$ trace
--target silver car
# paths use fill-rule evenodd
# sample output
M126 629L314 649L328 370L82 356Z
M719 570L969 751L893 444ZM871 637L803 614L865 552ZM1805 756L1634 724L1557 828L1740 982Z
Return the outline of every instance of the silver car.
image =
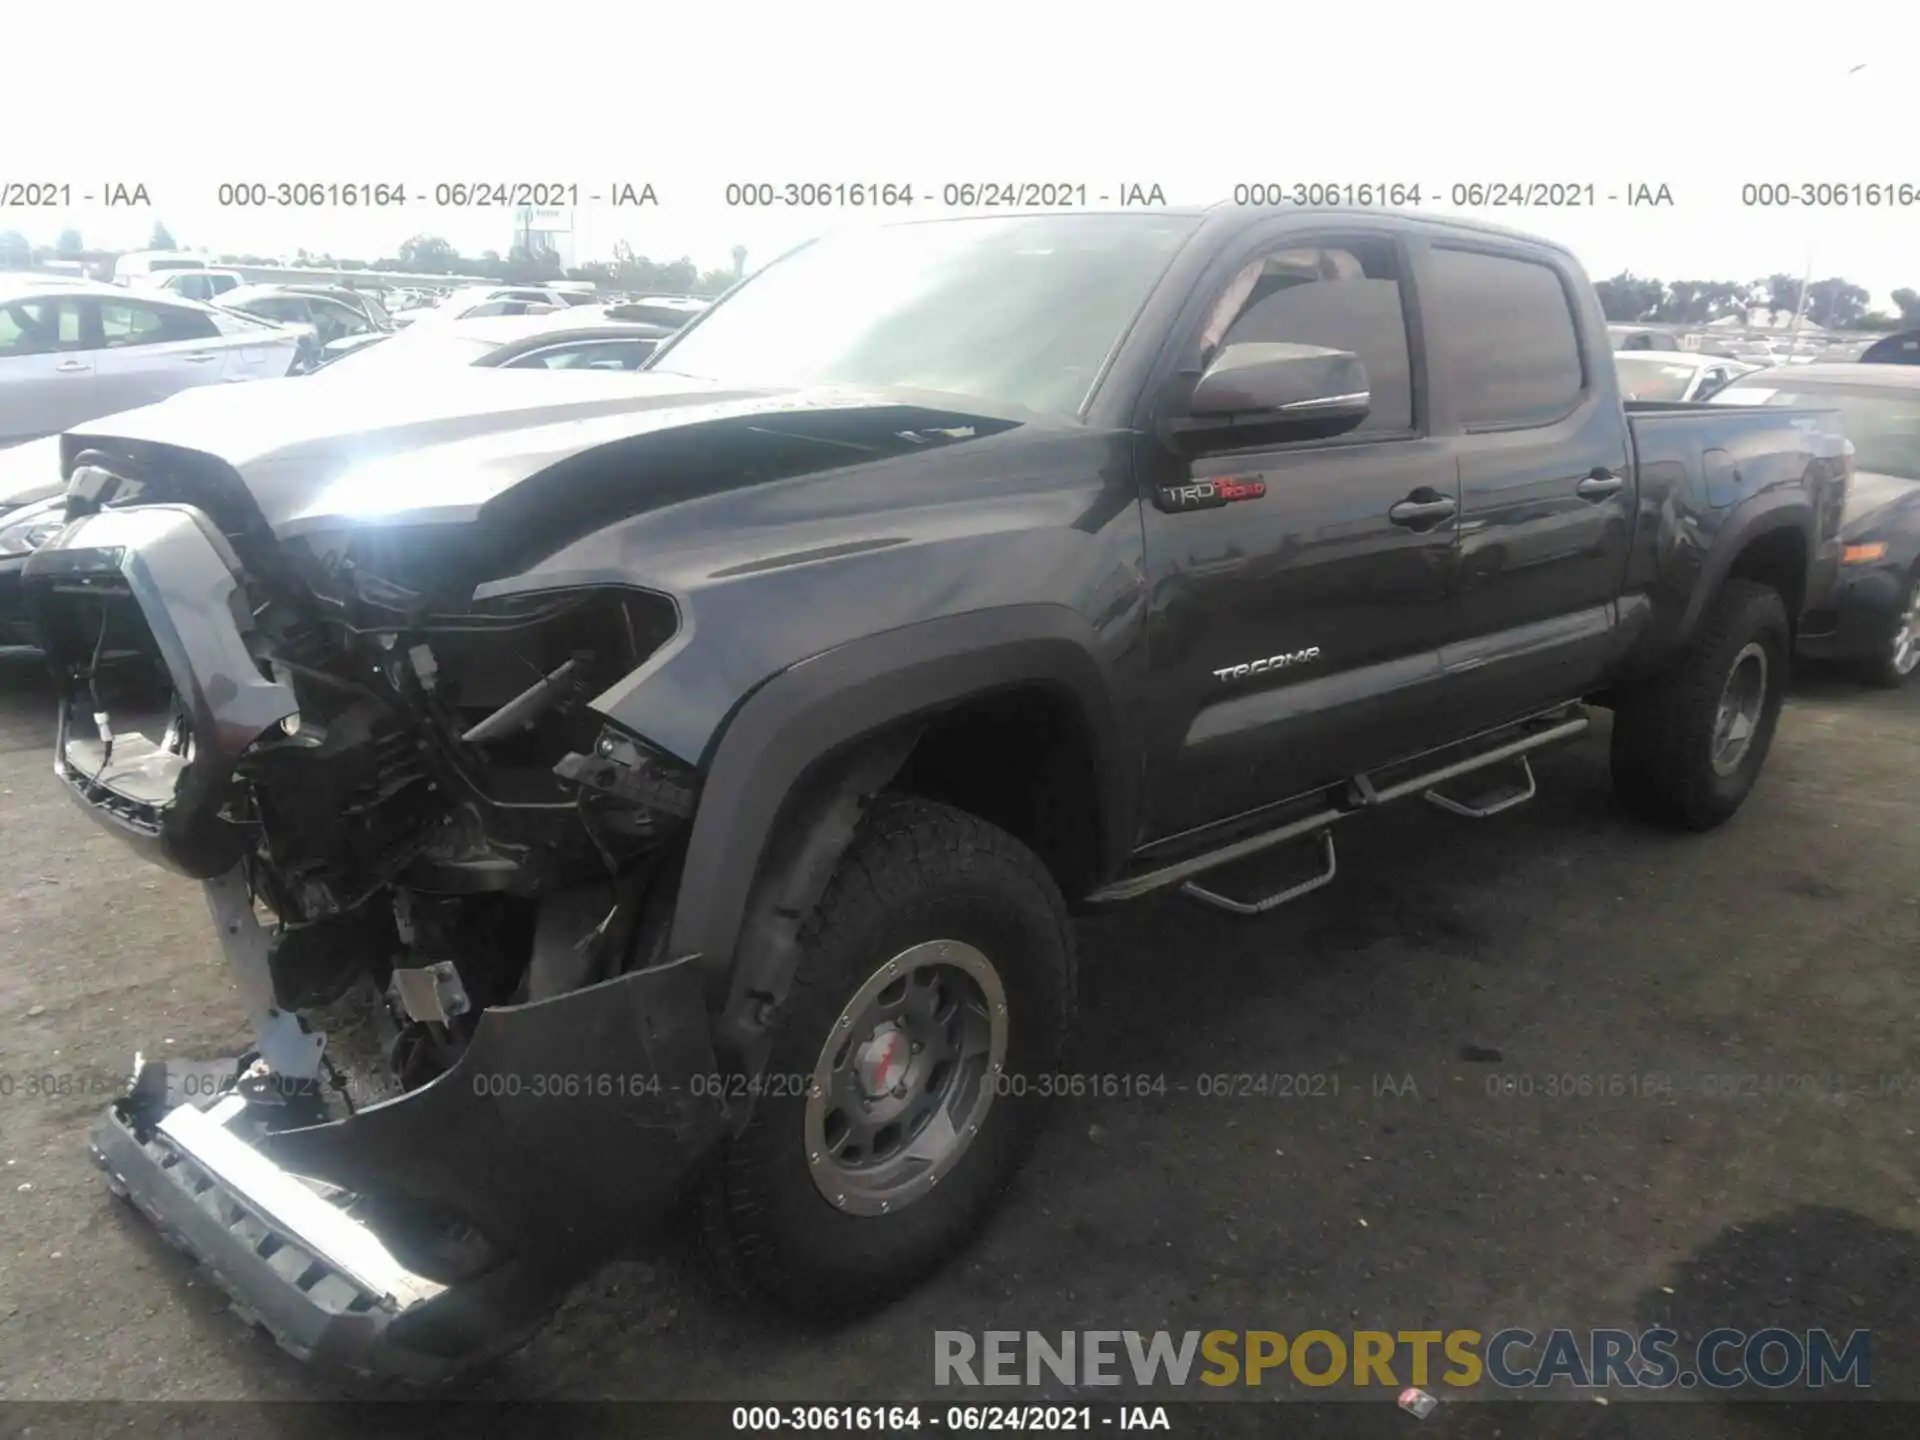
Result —
M21 283L0 284L0 446L59 432L100 416L142 406L196 385L284 377L293 370L306 334L184 299L96 283L50 285Z

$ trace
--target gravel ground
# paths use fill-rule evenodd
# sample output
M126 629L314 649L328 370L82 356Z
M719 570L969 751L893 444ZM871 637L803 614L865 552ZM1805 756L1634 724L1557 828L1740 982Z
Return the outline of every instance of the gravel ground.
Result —
M1060 1102L1048 1137L1014 1195L977 1244L931 1283L878 1317L828 1335L768 1319L720 1296L678 1224L602 1272L528 1348L466 1387L490 1397L878 1400L931 1394L935 1329L1387 1329L1623 1326L1872 1328L1876 1396L1920 1400L1916 1143L1920 1106L1916 1044L1920 923L1920 692L1885 695L1817 676L1799 683L1759 790L1737 820L1708 838L1652 834L1611 807L1602 734L1544 760L1536 802L1479 825L1414 805L1349 825L1334 886L1260 921L1236 921L1169 899L1083 924L1084 1072L1165 1075L1166 1096ZM0 1395L9 1400L305 1400L356 1393L291 1361L230 1317L219 1294L107 1193L86 1158L82 1132L135 1053L229 1054L244 1037L198 894L140 863L71 808L48 775L48 696L31 668L0 668L0 1360ZM1813 1422L1780 1408L1637 1407L1616 1401L1533 1411L1451 1402L1423 1423L1382 1404L1317 1410L1372 1433L1788 1435ZM1228 1071L1337 1078L1316 1098L1202 1097L1197 1079ZM1547 1076L1670 1076L1670 1095L1549 1098ZM1859 1434L1905 1407L1854 1406L1833 1434ZM140 1429L194 1431L191 1409L152 1413ZM1756 1076L1755 1094L1712 1096L1718 1076ZM66 1095L28 1094L39 1074L70 1077ZM1527 1077L1534 1095L1494 1095L1501 1077ZM1774 1076L1816 1077L1810 1091L1781 1094ZM1891 1433L1920 1433L1911 1409Z

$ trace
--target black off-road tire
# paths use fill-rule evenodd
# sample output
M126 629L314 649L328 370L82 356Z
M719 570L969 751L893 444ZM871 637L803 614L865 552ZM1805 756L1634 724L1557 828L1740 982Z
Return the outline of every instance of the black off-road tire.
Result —
M744 1130L729 1141L709 1184L701 1214L707 1247L731 1287L804 1317L834 1321L872 1308L901 1293L950 1256L988 1216L1031 1149L1048 1104L1027 1081L1060 1072L1076 1014L1074 938L1060 891L1037 857L1009 833L954 808L910 798L883 797L868 812L800 938L803 955L776 1027L761 1090ZM937 940L962 941L989 957L1007 997L1005 1072L975 1137L936 1186L885 1215L846 1214L823 1194L810 1171L802 1078L812 1074L843 1009L881 965L915 945Z
M1718 827L1738 810L1752 788L1768 754L1786 689L1792 635L1782 598L1775 589L1749 580L1726 580L1684 653L1664 673L1621 694L1615 708L1610 757L1615 793L1626 808L1640 818L1666 826L1702 831ZM1762 647L1766 661L1766 683L1758 724L1737 767L1724 776L1714 769L1713 744L1721 698L1736 661L1752 644Z

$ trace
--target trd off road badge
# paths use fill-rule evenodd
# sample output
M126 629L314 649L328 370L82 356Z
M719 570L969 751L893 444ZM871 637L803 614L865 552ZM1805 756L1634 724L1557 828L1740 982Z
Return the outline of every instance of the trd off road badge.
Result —
M1215 479L1195 481L1183 485L1158 487L1156 497L1159 508L1174 513L1217 508L1236 502L1259 499L1265 496L1268 488L1263 480L1231 477L1223 477Z

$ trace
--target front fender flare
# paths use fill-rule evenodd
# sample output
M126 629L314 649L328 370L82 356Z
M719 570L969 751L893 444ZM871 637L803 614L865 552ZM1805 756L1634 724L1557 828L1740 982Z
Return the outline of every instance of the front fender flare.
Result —
M1038 684L1064 693L1079 710L1091 742L1101 805L1098 821L1103 869L1116 869L1128 848L1137 800L1112 678L1092 625L1065 605L1013 605L917 623L836 647L785 670L755 689L737 709L714 749L688 842L667 952L677 959L698 955L707 974L731 970L754 884L788 799L820 766L871 736L993 691Z

